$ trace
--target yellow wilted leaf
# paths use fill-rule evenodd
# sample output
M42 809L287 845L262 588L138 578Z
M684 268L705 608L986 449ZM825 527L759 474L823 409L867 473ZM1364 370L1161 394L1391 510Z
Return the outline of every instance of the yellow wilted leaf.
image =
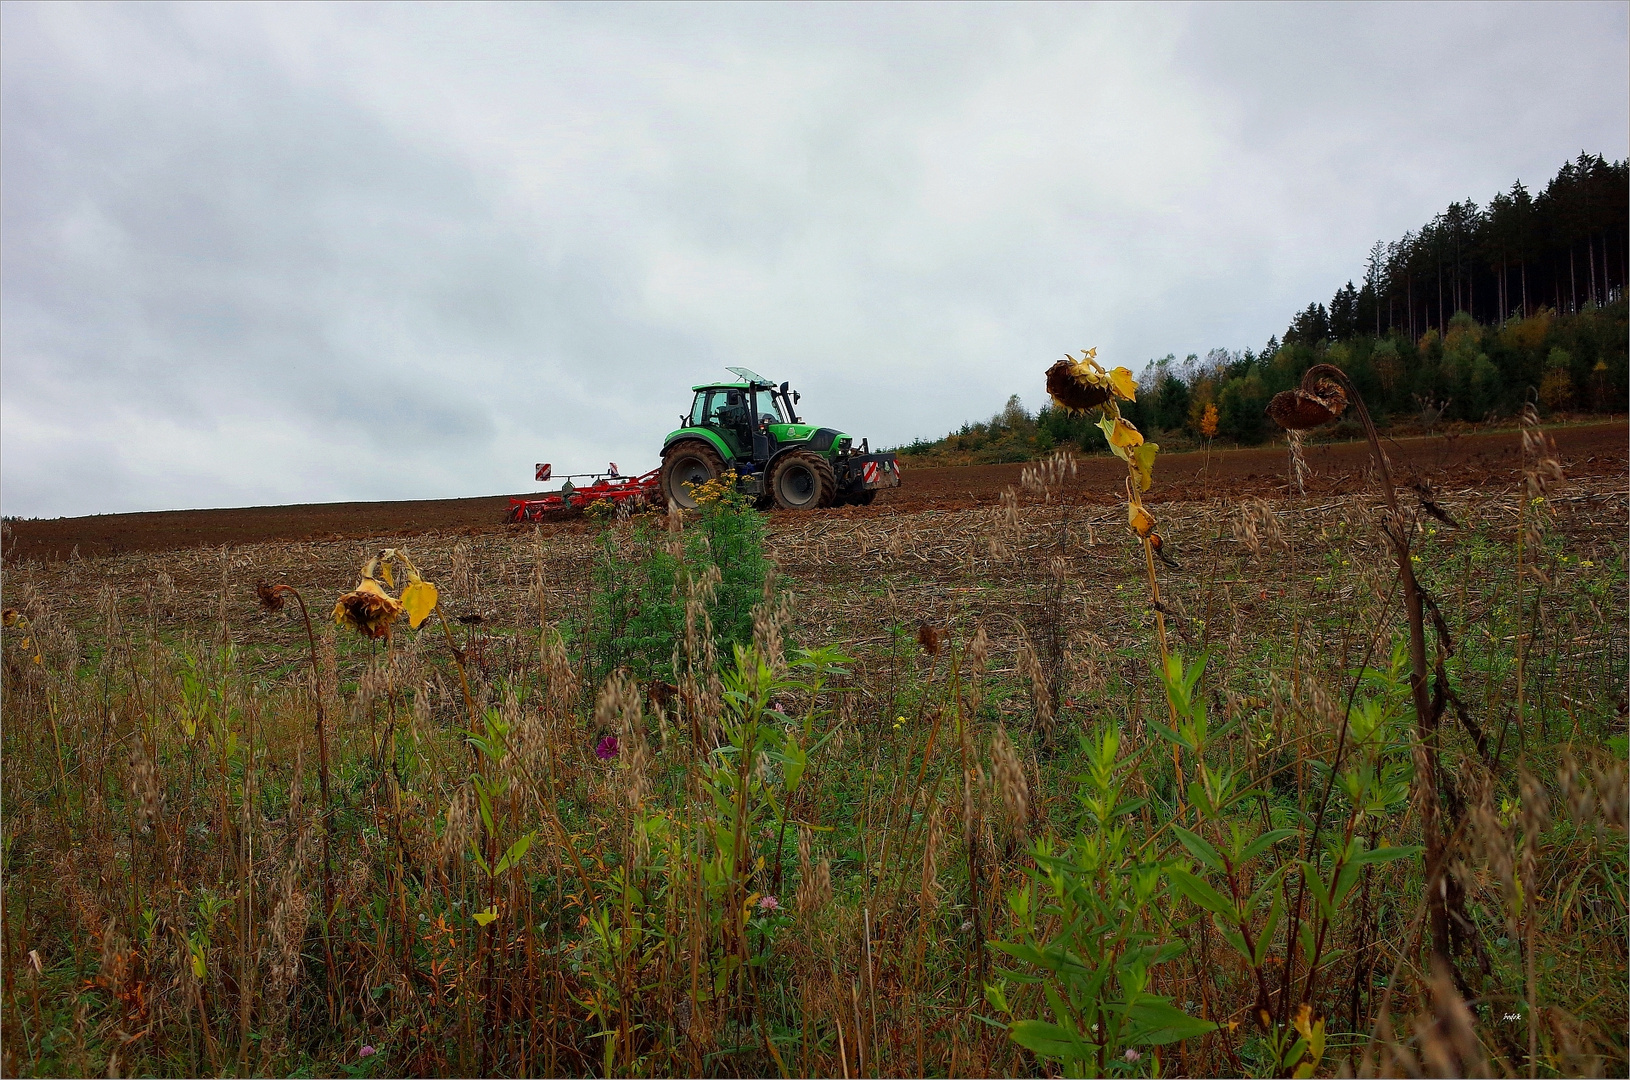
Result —
M419 628L435 608L438 600L438 591L434 584L421 579L408 584L401 594L400 600L410 619L410 626L415 629Z
M1116 367L1109 374L1110 383L1115 394L1124 400L1131 401L1135 399L1137 384L1133 378L1130 370L1124 367Z
M1129 462L1137 479L1140 491L1147 491L1152 483L1152 470L1155 458L1159 448L1157 443L1142 443L1132 450Z
M477 924L484 927L496 920L498 916L496 905L485 910L472 913L472 917Z
M379 565L379 569L385 581L387 587L393 588L395 587L393 575L388 561L382 561Z
M1129 502L1129 524L1140 538L1146 538L1152 533L1156 523L1152 516L1139 504Z
M1117 415L1104 415L1097 424L1103 432L1112 451L1124 461L1130 462L1129 448L1140 444L1144 441L1142 436L1134 426Z
M1311 1007L1304 1002L1298 1008L1292 1022L1293 1028L1304 1038L1311 1039Z

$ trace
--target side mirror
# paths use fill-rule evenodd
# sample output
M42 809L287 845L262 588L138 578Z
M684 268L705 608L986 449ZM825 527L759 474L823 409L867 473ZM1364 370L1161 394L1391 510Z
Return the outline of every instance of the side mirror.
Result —
M792 394L792 399L795 404L801 400L801 396L798 392L794 391Z

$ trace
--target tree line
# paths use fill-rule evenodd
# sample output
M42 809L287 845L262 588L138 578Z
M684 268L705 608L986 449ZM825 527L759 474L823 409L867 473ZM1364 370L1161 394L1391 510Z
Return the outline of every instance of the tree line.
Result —
M1431 427L1440 421L1490 422L1513 414L1528 400L1545 412L1625 412L1627 393L1626 281L1630 276L1630 184L1626 164L1583 153L1564 165L1537 196L1519 181L1481 207L1470 198L1456 202L1421 227L1369 249L1361 285L1348 281L1327 304L1312 302L1259 351L1215 348L1204 357L1170 355L1145 365L1137 402L1122 410L1140 429L1178 444L1211 437L1251 445L1271 435L1264 409L1274 393L1293 387L1313 363L1332 362L1349 372L1379 423ZM1032 415L1015 397L987 422L971 422L940 440L919 440L900 449L909 454L987 461L1024 460L1066 443L1102 450L1102 437L1095 424L1047 405Z

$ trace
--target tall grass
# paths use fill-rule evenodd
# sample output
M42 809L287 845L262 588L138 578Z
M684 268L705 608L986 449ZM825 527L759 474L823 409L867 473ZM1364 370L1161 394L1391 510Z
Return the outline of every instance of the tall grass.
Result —
M888 631L882 646L817 637L819 582L728 583L740 561L765 559L761 519L731 504L639 534L608 522L604 562L578 614L511 628L443 622L369 642L328 624L308 636L294 606L255 615L284 645L250 650L227 602L254 589L223 562L219 616L175 633L164 619L165 581L110 583L95 605L76 604L14 571L4 640L3 1065L8 1074L1069 1075L1622 1072L1626 1065L1624 527L1578 536L1526 494L1518 526L1509 503L1449 504L1462 529L1404 509L1415 571L1452 633L1440 667L1454 698L1430 748L1416 723L1407 617L1370 508L1356 502L1310 528L1262 503L1207 527L1231 537L1178 555L1159 602L1084 582L1085 562L1120 556L1137 581L1154 568L1144 549L1092 537L1061 514L1040 534L1030 513L1072 481L1062 463L1038 472L989 535L991 556L1027 584L1025 602L952 620L877 598L864 606ZM1447 955L1432 952L1420 760L1437 753ZM663 605L661 645L611 654L650 602Z

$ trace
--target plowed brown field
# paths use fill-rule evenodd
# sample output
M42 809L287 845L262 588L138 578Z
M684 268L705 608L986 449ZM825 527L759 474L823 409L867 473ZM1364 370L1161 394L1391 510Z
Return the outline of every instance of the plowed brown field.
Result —
M331 540L453 532L478 534L533 527L502 525L508 495L400 502L362 502L105 515L63 519L10 521L4 529L5 561L63 559L76 551L82 556L280 541ZM1487 487L1491 493L1514 486L1520 464L1520 439L1516 431L1385 440L1399 482L1421 481L1450 488ZM1266 447L1163 455L1148 501L1262 497L1273 499L1287 493L1288 452L1283 443ZM1019 480L1021 464L914 469L907 458L901 488L884 494L871 506L826 512L843 518L965 508L995 503L1003 489ZM1552 429L1563 467L1571 475L1630 479L1630 424L1622 420ZM1368 448L1357 442L1308 446L1304 454L1311 473L1305 483L1309 495L1365 486ZM1085 503L1118 501L1125 468L1112 457L1083 457L1076 481L1068 486L1070 500ZM572 521L543 525L546 530L581 530L587 524Z

